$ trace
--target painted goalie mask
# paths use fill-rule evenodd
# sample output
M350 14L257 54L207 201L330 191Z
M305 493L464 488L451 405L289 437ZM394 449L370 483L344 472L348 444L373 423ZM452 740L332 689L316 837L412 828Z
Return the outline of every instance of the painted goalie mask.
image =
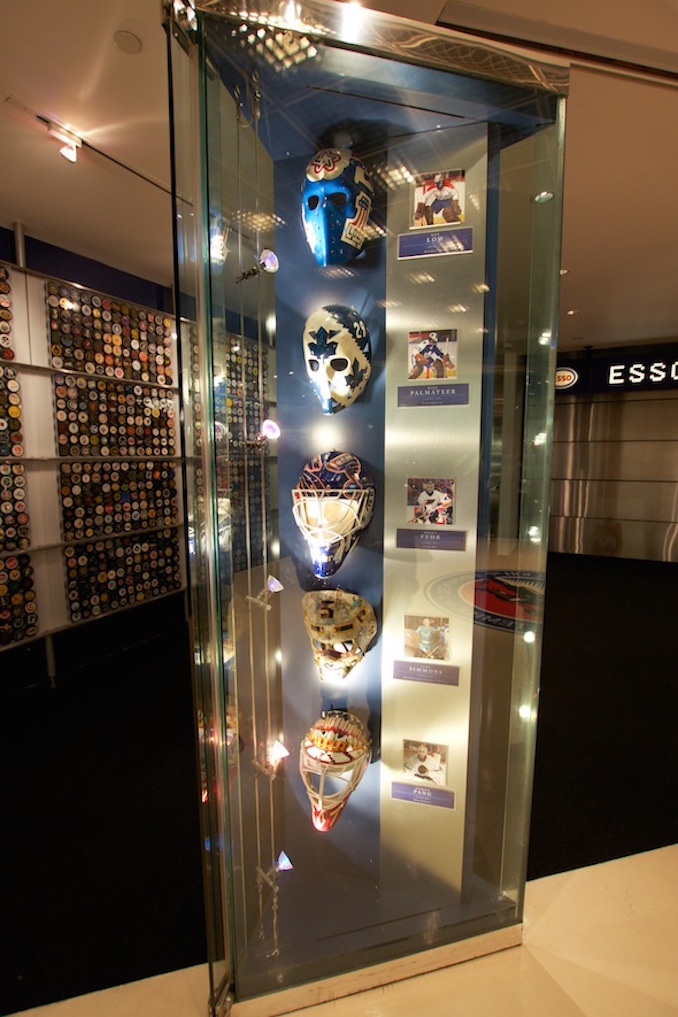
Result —
M319 454L305 465L293 494L293 519L307 541L312 558L314 575L319 578L327 578L337 571L371 520L375 499L375 486L358 458L353 453L333 451Z
M321 832L327 832L335 825L349 798L363 777L370 758L371 737L360 719L344 710L330 710L323 714L308 731L301 743L299 762L301 776L311 804L312 820L315 829Z
M354 259L362 251L373 198L373 186L363 164L347 149L327 148L317 152L307 166L302 187L302 218L307 241L317 263L322 266L342 264Z
M340 305L329 305L312 312L305 323L303 335L304 357L309 378L319 400L324 414L334 413L352 404L366 387L371 373L371 356L369 332L365 323L354 309Z
M302 599L304 620L321 681L344 681L354 666L362 660L378 629L373 607L358 594L336 589L323 591L313 591L305 594Z

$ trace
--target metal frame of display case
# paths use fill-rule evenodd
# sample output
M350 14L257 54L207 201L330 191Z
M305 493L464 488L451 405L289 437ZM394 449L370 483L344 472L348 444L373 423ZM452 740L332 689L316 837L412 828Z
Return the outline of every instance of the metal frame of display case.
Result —
M200 760L211 1013L274 1014L520 943L536 718L548 509L567 65L529 58L518 50L332 2L253 4L245 11L223 0L165 4L172 115L177 311L181 349L189 567ZM312 256L301 222L301 187L314 153L347 147L363 155L374 198L360 256L324 266ZM334 572L320 568L308 514L307 489L329 464L373 498L355 543ZM327 414L315 399L313 371L327 338L347 332L368 352L356 401ZM312 613L334 611L343 590L368 627L355 669L345 681L328 682ZM437 175L458 193L457 212L430 199ZM328 819L318 777L342 791L341 808ZM428 480L435 481L438 511L424 513Z

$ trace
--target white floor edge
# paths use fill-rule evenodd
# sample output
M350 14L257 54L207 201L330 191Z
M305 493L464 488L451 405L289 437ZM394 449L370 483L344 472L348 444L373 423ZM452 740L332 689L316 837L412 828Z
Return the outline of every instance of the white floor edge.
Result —
M545 1017L650 1017L678 1017L678 844L665 848L537 880L527 884L523 945L450 966L292 1012L308 1017L415 1017L425 1013L440 1017ZM26 1017L207 1017L208 978L206 965L201 965L21 1012Z

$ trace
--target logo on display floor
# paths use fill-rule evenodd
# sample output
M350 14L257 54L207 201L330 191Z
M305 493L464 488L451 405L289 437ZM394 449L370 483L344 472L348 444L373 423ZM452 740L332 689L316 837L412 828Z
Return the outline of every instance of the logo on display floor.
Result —
M474 607L474 623L506 631L521 631L542 622L545 585L545 577L543 573L521 570L482 570L476 573L466 573L440 578L430 583L426 590L427 597L440 608L458 615L467 611L469 605Z

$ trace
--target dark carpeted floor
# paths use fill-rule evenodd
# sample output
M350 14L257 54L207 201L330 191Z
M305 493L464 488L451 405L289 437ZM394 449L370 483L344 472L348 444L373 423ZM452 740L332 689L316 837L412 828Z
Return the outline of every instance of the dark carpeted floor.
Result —
M201 962L206 958L190 661L183 597L179 595L54 637L57 676L54 688L46 678L44 643L38 642L0 654L3 856L1 913L7 942L1 954L0 1013L8 1013ZM552 554L548 564L546 621L529 870L530 879L678 841L678 778L674 747L678 696L671 634L676 602L675 565Z
M205 948L192 696L182 595L55 636L56 687L44 680L43 644L35 643L0 657L4 687L1 734L4 845L2 925L10 932L3 952L0 1012L7 1013L204 961Z
M535 878L678 842L678 766L675 749L678 694L676 655L671 635L678 605L678 568L675 564L572 555L551 554L548 561L544 641L528 875Z

